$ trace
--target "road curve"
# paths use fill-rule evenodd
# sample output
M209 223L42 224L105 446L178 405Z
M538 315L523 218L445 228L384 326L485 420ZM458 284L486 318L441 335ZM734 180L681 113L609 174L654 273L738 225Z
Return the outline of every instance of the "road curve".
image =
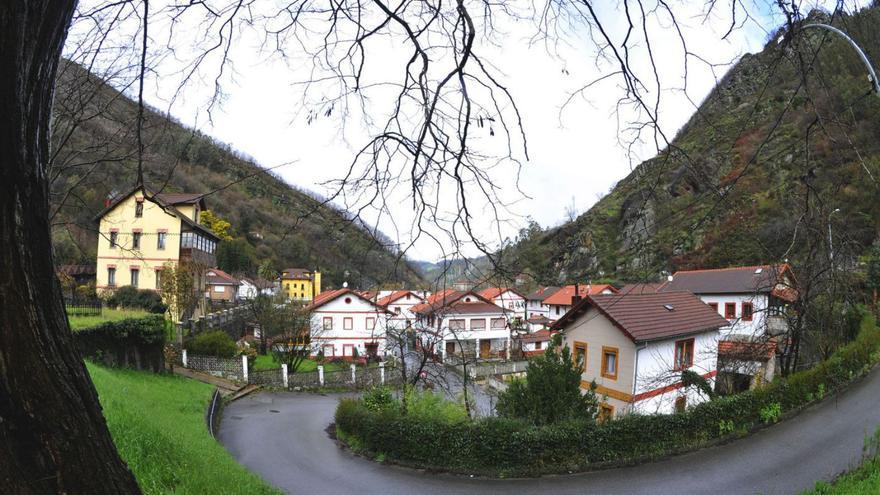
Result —
M418 471L374 463L338 447L325 431L332 419L339 396L298 393L259 393L229 404L224 410L219 439L237 460L272 484L289 493L302 494L378 493L385 494L508 494L512 493L597 494L795 494L812 487L817 480L829 480L858 464L864 439L880 422L880 372L875 371L843 393L806 410L796 417L737 441L643 465L574 475L512 480L497 480L422 473Z

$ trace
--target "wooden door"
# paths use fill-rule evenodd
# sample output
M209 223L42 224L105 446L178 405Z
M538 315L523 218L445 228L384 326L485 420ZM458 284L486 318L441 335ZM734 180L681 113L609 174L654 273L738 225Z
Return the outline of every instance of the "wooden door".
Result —
M484 358L489 358L491 346L490 340L485 340L485 339L480 341L480 357L486 359Z
M445 347L445 351L447 356L453 356L455 353L455 342L451 341L447 341Z

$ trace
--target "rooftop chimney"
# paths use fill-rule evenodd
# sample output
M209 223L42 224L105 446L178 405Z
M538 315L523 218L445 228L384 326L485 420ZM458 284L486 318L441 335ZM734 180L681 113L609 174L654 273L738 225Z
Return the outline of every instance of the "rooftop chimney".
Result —
M571 302L572 302L572 306L575 306L582 299L579 292L579 285L576 283L574 287L574 294L573 294Z

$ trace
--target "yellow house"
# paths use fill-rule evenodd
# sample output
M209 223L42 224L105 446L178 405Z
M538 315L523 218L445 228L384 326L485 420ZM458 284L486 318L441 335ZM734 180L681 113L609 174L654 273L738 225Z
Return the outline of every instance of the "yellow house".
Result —
M137 187L125 194L120 195L110 202L95 218L99 223L96 288L101 293L123 286L129 285L142 289L156 290L160 288L162 271L167 263L175 264L181 261L191 261L206 268L215 267L215 250L220 239L205 227L199 224L200 215L205 209L205 202L200 194L186 193L156 193L145 187ZM203 294L205 283L204 277L197 275L196 288Z
M317 270L311 270L300 268L288 268L282 271L281 278L281 286L283 293L287 295L288 299L303 301L311 301L321 293L321 273Z

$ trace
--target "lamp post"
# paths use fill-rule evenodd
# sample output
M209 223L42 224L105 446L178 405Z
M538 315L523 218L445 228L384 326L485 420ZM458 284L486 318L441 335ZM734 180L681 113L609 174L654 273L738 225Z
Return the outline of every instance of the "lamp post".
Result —
M837 208L829 213L828 218L828 232L829 254L829 262L830 260L832 271L834 268L834 253L833 246L832 229L831 218L834 214L839 212L841 208Z
M880 96L880 81L878 81L875 70L864 52L852 38L844 32L837 28L826 24L817 23L803 25L801 29L814 28L824 29L842 37L853 47L860 57L869 74L869 81L872 83L873 89L876 95Z

